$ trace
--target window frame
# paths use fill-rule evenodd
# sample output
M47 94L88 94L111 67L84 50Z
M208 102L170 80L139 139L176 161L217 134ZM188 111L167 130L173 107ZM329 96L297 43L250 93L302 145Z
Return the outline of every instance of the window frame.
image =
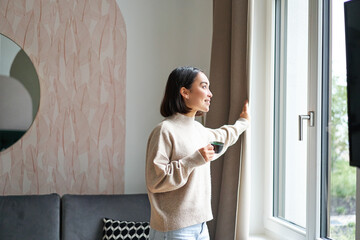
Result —
M275 17L277 13L276 11L279 6L275 4L277 0L268 1L267 10L267 28L272 30L266 34L270 40L266 42L267 55L270 56L267 60L266 65L268 75L266 80L269 85L267 96L268 101L266 106L269 110L266 114L271 121L267 124L269 130L265 144L265 181L264 192L265 196L264 207L264 227L266 234L270 236L291 239L320 239L321 219L320 213L323 206L321 202L322 191L321 184L323 176L321 162L322 131L321 127L318 127L308 136L316 139L313 145L313 149L315 158L309 160L307 166L308 173L307 180L307 225L306 232L278 218L274 217L274 199L273 190L275 189L273 168L274 170L274 130L277 126L274 120L275 86L275 78L280 74L274 70L276 62L279 68L279 60L276 51L282 46L276 45L275 39L279 40L281 38L277 35L276 22ZM323 0L317 1L309 1L310 16L309 21L309 34L313 34L309 46L309 54L311 54L309 65L309 78L314 80L310 81L309 87L313 94L316 93L316 99L313 98L307 109L315 111L315 125L322 126L322 117L323 111L321 90L323 90L323 47L319 48L319 46L323 46Z
M321 183L320 218L320 239L329 239L327 237L329 230L328 222L329 214L329 187L330 185L329 180L330 171L329 156L330 156L329 152L330 148L329 144L329 134L328 129L330 118L330 61L331 57L330 52L330 10L331 12L330 4L330 0L322 0L323 8L322 18L323 20L322 33L323 37L322 46L322 91L321 95L322 99L321 128Z

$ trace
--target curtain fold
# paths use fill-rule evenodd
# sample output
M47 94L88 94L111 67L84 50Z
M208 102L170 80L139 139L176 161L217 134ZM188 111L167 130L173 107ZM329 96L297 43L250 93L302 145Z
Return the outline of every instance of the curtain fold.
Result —
M225 124L233 124L238 118L246 99L249 99L248 60L248 14L249 0L213 0L213 33L210 72L209 76L213 95L211 109L206 117L206 124L208 127L215 128ZM212 201L214 220L208 223L210 235L211 239L220 240L235 239L240 240L247 239L249 234L249 208L250 186L250 166L248 134L245 132L236 144L230 148L222 158L216 161L212 162L211 168L212 180Z

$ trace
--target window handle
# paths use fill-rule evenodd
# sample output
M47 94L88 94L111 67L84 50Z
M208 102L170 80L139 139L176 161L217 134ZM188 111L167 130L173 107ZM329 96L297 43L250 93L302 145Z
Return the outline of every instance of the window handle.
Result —
M309 115L299 115L299 141L302 141L303 139L303 120L308 120L310 121L309 125L310 127L314 127L314 122L315 124L314 117L314 113L315 112L311 111L310 110Z

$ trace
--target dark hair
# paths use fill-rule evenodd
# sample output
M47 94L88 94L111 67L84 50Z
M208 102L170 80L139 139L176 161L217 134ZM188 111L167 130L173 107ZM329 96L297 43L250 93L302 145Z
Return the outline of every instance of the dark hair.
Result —
M190 112L191 108L187 107L181 94L180 93L180 89L183 87L190 89L195 79L199 72L203 72L199 69L194 67L178 67L171 72L168 78L163 99L161 105L160 110L161 116L168 117L176 113L180 113L185 114Z

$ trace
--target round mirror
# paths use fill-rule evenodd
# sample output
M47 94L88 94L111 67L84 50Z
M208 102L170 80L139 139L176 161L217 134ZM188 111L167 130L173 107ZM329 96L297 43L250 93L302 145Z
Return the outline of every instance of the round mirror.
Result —
M27 54L14 42L0 33L0 151L3 151L12 145L20 139L30 127L38 111L40 99L40 89L39 80L35 68Z

